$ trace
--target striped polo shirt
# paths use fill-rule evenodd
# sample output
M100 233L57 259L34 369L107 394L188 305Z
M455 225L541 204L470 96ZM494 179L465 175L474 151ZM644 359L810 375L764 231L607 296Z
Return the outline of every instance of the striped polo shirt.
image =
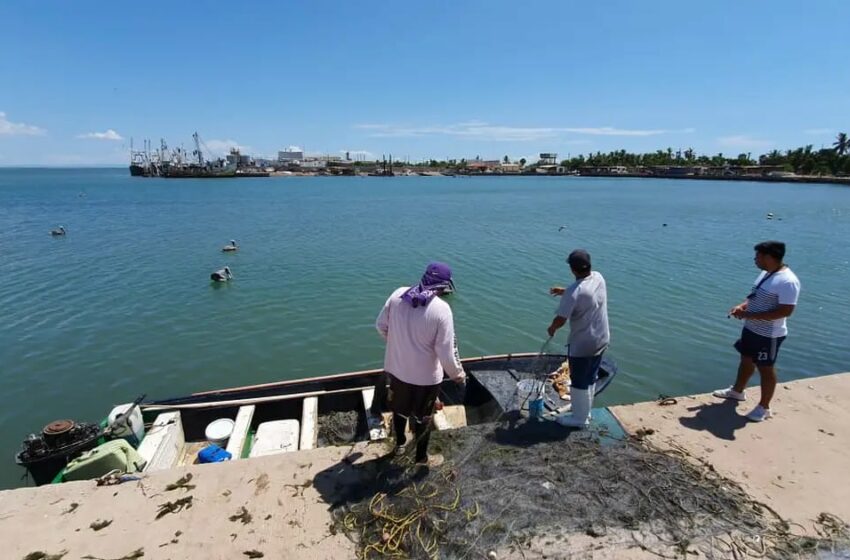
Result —
M800 282L796 275L787 266L773 274L758 286L768 273L764 271L757 277L753 287L755 294L748 299L747 312L760 313L774 310L780 305L796 305L800 291ZM764 337L775 338L787 336L787 329L786 318L772 320L757 320L749 319L745 321L744 327L753 332Z

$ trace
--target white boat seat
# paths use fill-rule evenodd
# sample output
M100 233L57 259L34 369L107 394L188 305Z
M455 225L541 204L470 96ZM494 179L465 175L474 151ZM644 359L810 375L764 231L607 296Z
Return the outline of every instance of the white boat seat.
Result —
M185 439L180 412L176 411L159 414L146 434L137 451L142 458L147 462L143 472L151 472L168 469L176 466L185 446Z
M255 410L255 405L247 405L239 408L233 429L227 445L226 450L230 453L233 460L241 459Z
M298 450L299 437L299 421L294 419L287 419L267 422L263 423L258 426L253 445L250 453L250 457L257 457L282 453L290 452Z
M374 387L370 387L362 390L362 398L368 426L370 441L377 441L382 440L388 437L388 431L386 428L385 418L372 416L371 409L374 398Z
M318 398L314 396L312 397L307 397L303 400L302 407L301 433L300 438L300 449L313 449L317 447L317 441L318 433L317 429L318 423Z

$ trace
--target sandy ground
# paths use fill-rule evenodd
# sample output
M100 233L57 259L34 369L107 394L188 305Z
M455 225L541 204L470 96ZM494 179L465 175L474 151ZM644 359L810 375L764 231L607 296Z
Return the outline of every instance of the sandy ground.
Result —
M141 548L145 559L227 559L250 558L245 552L258 551L266 558L308 558L312 560L351 558L355 556L354 546L344 535L331 535L328 508L337 484L345 484L346 454L354 463L362 463L385 451L385 446L359 444L354 448L324 448L291 455L287 454L213 465L197 465L153 474L140 481L125 482L119 485L98 487L89 481L0 492L0 558L20 560L30 553L40 551L50 554L68 551L63 560L74 560L89 556L102 559L122 559ZM160 504L192 497L191 507L156 519ZM192 473L192 489L164 490L187 473ZM241 515L243 506L250 517L231 521L229 517ZM95 531L91 524L109 522L108 526Z
M850 521L850 485L847 478L850 466L850 372L781 384L777 389L771 407L776 416L761 423L751 423L744 417L758 402L760 395L758 387L747 389L747 402L739 403L706 395L678 398L676 404L668 406L651 403L612 407L611 411L631 434L642 428L655 431L647 439L663 448L682 447L694 456L708 461L723 475L738 482L754 498L767 504L788 520L798 523L811 533L813 520L822 512L828 512Z

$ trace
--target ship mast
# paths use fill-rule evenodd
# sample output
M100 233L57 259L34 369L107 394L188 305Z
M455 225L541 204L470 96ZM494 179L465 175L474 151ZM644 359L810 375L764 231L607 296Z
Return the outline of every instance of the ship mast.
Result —
M202 152L201 150L199 136L197 132L193 133L193 138L195 145L195 152L198 158L198 162L199 166L203 167L204 163Z

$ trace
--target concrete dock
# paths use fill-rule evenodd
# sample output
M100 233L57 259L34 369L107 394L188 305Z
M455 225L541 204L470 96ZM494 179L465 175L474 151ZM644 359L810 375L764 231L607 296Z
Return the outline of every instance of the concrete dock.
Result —
M771 419L758 423L749 422L744 416L760 401L759 386L748 388L746 402L719 399L709 394L676 398L676 404L663 406L656 402L614 407L610 409L628 433L634 434L641 430L653 430L645 439L664 449L681 448L691 455L709 463L722 475L737 482L754 498L770 506L787 520L798 523L811 534L813 522L821 512L828 512L850 521L850 483L847 479L850 464L850 372L783 383L778 386L771 407L775 414Z
M369 463L387 451L387 445L362 443L349 447L327 448L213 465L197 465L160 472L113 486L97 486L93 480L0 492L0 540L3 544L2 558L23 559L38 551L47 555L28 558L82 559L166 559L307 558L311 560L355 558L356 548L348 538L331 530L330 506L340 494L357 489L357 476L368 474ZM749 423L742 415L758 402L758 388L748 390L748 403L735 403L704 395L681 397L668 406L652 402L610 408L630 434L653 432L645 437L660 448L677 448L712 464L719 473L739 483L752 496L813 533L813 522L821 511L850 520L850 485L845 481L850 468L850 412L844 404L850 400L850 373L789 382L779 386L774 403L775 417L760 424ZM656 554L636 548L630 534L613 532L603 537L571 534L569 549L546 550L542 545L531 558L658 558ZM166 489L190 472L189 488ZM499 550L497 558L527 557ZM168 503L174 510L159 517Z

